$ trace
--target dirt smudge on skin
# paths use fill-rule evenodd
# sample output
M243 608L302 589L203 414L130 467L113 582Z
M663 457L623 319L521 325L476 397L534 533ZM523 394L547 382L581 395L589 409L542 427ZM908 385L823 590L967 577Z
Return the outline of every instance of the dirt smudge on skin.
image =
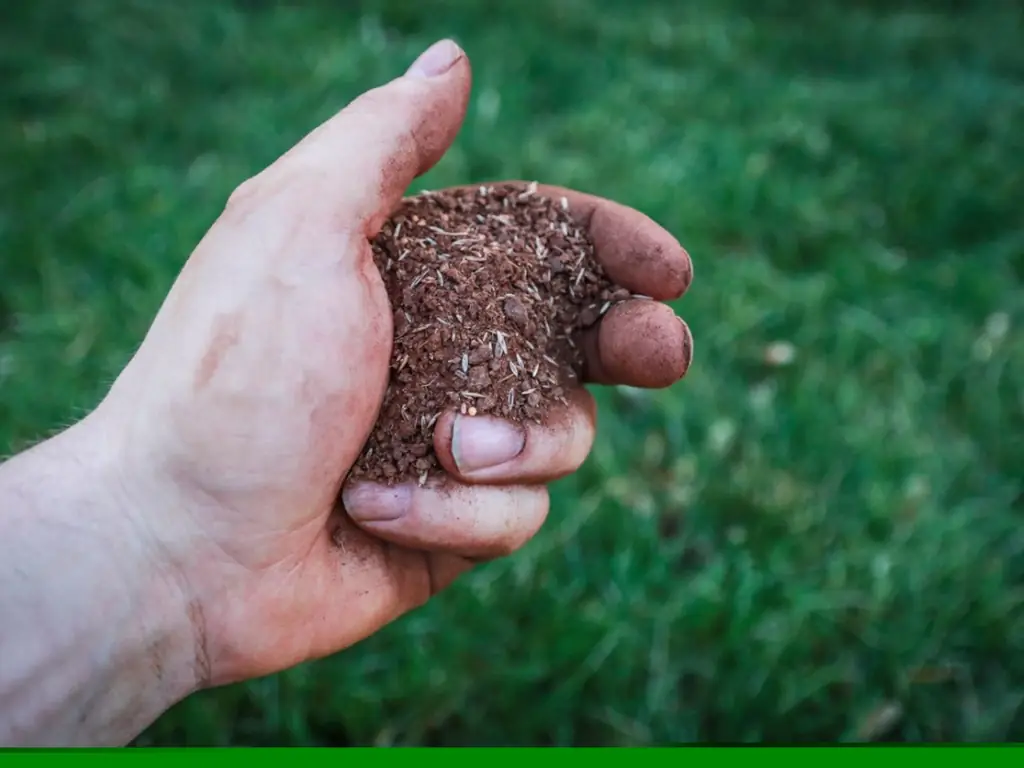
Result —
M193 387L196 392L200 391L207 386L215 374L229 350L238 344L240 339L238 318L232 314L219 316L215 323L215 329L212 342L203 356L195 375Z

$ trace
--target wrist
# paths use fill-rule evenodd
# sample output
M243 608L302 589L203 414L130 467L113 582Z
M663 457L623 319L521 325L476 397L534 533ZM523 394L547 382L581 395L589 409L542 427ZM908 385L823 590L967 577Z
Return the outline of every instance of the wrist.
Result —
M131 459L132 448L123 438L124 433L114 424L107 424L97 412L64 434L68 442L67 452L80 455L91 448L92 456L86 461L83 481L100 500L99 505L105 511L103 527L112 546L111 552L123 551L110 575L112 582L121 579L124 598L122 612L126 617L128 631L119 650L123 660L151 670L155 692L165 708L204 686L208 675L200 608L186 576L173 555L173 533L154 519L158 500L147 496L147 468Z
M4 497L4 526L10 550L7 554L22 582L1 599L6 620L0 638L5 658L0 673L0 739L23 743L119 744L130 740L169 707L202 685L202 665L197 653L195 618L182 584L160 556L160 544L146 524L144 512L136 507L130 478L125 478L117 444L98 421L89 418L0 466L0 492Z

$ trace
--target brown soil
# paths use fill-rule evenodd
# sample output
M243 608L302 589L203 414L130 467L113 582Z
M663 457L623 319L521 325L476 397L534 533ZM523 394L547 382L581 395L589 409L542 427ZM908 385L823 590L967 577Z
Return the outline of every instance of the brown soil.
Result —
M532 185L508 185L429 192L405 200L372 243L374 259L384 279L394 315L394 342L389 385L377 423L352 472L352 478L388 483L414 479L421 483L443 472L433 449L433 427L444 410L455 409L467 415L494 414L518 423L543 422L553 406L566 403L567 390L582 376L584 358L575 340L582 330L595 324L608 308L631 294L611 283L594 257L594 246L569 214L567 201L543 198Z

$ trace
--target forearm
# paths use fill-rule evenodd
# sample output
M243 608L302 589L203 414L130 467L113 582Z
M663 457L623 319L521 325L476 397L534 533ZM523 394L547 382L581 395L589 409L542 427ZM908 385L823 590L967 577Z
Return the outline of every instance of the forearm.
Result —
M130 503L123 492L113 458L97 432L82 424L0 464L0 745L70 744L75 745L125 744L196 685L195 641L178 584L155 568L124 505Z

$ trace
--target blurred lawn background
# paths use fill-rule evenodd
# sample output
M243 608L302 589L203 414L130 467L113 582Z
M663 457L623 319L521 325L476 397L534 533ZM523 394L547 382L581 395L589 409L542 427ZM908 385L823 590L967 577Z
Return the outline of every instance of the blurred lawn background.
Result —
M642 209L675 233L694 255L696 280L678 306L696 335L692 374L668 392L602 391L601 437L583 471L555 487L547 529L519 555L481 568L429 605L346 653L272 677L197 695L158 720L138 744L645 744L702 740L1024 740L1024 14L1020 3L887 0L599 0L275 2L41 0L4 3L0 14L0 449L16 450L93 406L139 341L177 271L233 189L361 91L396 75L431 41L453 34L470 53L476 89L458 145L416 188L512 177L535 178L599 193Z

